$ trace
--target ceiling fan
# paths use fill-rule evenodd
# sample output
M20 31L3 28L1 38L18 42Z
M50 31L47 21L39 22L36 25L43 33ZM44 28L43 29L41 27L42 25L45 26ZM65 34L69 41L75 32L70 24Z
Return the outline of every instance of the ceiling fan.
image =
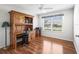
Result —
M46 5L42 4L40 4L39 9L42 10L50 10L54 8L51 7L47 7Z

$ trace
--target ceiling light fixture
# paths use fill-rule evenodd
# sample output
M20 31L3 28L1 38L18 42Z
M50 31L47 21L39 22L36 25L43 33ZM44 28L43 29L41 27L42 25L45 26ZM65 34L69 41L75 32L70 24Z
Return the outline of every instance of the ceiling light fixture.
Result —
M43 4L40 4L39 9L42 10L44 9L49 10L50 8L50 10L54 8L50 7L47 7Z

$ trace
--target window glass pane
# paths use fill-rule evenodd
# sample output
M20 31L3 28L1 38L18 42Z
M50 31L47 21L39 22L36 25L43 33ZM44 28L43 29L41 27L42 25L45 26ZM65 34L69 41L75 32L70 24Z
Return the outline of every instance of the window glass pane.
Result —
M42 17L44 20L44 30L49 30L58 31L62 31L62 27L63 15L52 15L54 16L49 16L45 17L47 16Z

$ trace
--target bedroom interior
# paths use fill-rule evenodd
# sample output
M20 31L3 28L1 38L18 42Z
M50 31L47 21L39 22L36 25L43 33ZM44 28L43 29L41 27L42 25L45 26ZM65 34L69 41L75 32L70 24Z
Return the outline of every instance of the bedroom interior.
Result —
M0 24L1 26L3 22L7 21L10 25L7 29L7 45L6 49L4 49L6 44L5 43L5 39L6 41L5 36L6 36L5 33L5 29L1 27L0 28L0 33L1 31L0 35L1 39L0 40L0 54L75 54L79 53L78 50L79 52L78 43L79 45L78 41L76 42L75 43L76 39L75 35L79 34L77 33L74 34L74 31L76 31L76 29L74 30L73 26L75 26L76 19L77 21L76 16L78 19L79 17L75 15L77 14L76 13L78 14L79 11L78 10L79 5L67 4L0 4L0 15L1 21L0 19ZM75 19L75 22L74 21Z

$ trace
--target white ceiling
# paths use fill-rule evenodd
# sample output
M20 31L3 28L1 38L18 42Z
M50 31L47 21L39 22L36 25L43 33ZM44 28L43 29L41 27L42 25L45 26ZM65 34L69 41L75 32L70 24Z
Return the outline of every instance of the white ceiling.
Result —
M39 10L40 4L0 4L0 9L5 9L9 11L11 10L15 10L24 12L28 13L27 12L38 14L44 13L52 11L62 10L66 9L73 8L74 5L72 4L44 4L43 8L54 8L52 9L44 9L40 10L40 8Z

